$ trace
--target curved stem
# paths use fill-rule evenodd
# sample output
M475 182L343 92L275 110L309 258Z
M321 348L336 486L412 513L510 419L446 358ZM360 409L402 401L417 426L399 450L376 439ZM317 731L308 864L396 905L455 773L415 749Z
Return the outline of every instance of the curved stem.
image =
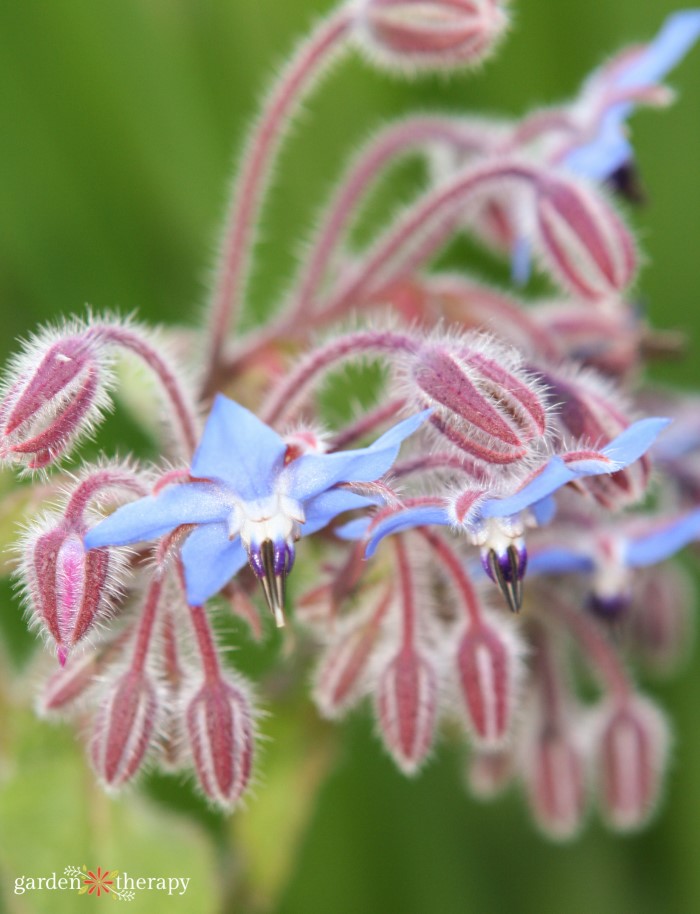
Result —
M198 440L198 427L193 406L179 382L174 371L151 343L136 331L117 324L95 324L86 332L86 336L93 336L131 351L145 362L158 378L171 405L187 456L191 456L196 448Z
M346 359L372 352L415 352L420 344L407 334L391 331L374 331L368 330L345 335L330 342L314 351L305 359L271 391L262 407L260 415L262 421L271 424L288 414L303 400L312 384L321 374Z
M371 141L358 157L340 184L340 189L331 202L316 237L290 306L290 313L297 318L313 299L320 285L332 254L369 187L386 167L398 158L411 153L432 142L444 142L462 152L485 153L491 146L485 142L485 131L476 126L444 116L424 116L411 118L391 125Z
M452 579L462 599L463 605L471 624L475 626L482 624L482 608L475 588L471 580L465 572L461 561L447 544L443 537L426 527L417 528L417 532L425 538Z
M421 245L420 255L421 261L432 255L446 240L453 228L452 218L456 208L462 206L475 192L484 190L484 185L497 181L518 180L534 183L538 176L537 168L507 160L488 165L480 165L464 172L448 183L425 195L412 205L374 245L357 269L331 295L319 311L326 320L340 317L353 303L360 302L378 281L387 282L386 268L408 247L429 237L429 245ZM417 269L418 261L414 256L410 269Z
M217 681L220 677L220 665L214 640L208 619L202 606L189 606L190 616L196 639L205 679L209 682Z
M402 612L402 650L411 650L415 641L416 608L413 585L413 578L403 536L397 535L394 539Z
M139 623L134 650L130 666L131 670L136 673L143 671L147 657L163 587L163 576L158 571L152 580L148 590L144 607Z
M284 70L264 103L262 116L255 126L242 156L227 220L213 293L209 306L208 347L208 375L205 381L205 394L211 394L220 364L225 339L230 326L239 311L260 208L273 163L294 112L308 90L347 34L354 15L350 8L343 7L322 22L298 50Z
M107 468L99 470L92 474L78 485L71 495L66 506L65 517L80 521L89 502L105 489L118 488L127 490L142 496L148 495L148 487L133 474L127 471Z

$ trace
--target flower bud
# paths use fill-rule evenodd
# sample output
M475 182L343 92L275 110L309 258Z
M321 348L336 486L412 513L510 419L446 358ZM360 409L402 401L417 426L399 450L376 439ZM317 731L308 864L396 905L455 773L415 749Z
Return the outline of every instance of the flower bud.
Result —
M508 22L500 4L491 0L361 0L358 11L358 26L363 45L371 59L387 67L409 73L416 71L476 65L491 51Z
M539 731L527 749L524 774L526 793L533 817L544 833L555 839L566 840L573 838L578 832L583 822L586 804L586 776L583 757L574 743L566 734L544 725Z
M47 530L30 532L25 542L23 572L30 609L34 617L48 632L57 644L58 661L63 665L71 648L81 640L98 620L106 615L116 591L114 579L115 566L118 559L105 548L86 550L83 544L83 537L88 525L64 517Z
M467 454L491 464L506 465L521 460L531 452L535 443L544 435L546 428L546 414L539 384L523 370L515 351L498 346L489 338L470 335L461 339L448 339L431 341L422 346L409 364L407 371L409 381L423 405L434 408L431 423L454 444Z
M361 698L367 686L367 669L374 653L379 639L381 621L391 597L390 593L369 617L365 615L359 620L352 618L350 624L343 624L337 634L322 656L315 675L314 698L322 714L331 719L341 716Z
M472 796L482 800L491 800L500 795L511 783L514 772L513 755L508 751L502 749L495 751L474 751L470 757L467 770L467 784Z
M659 796L668 751L669 737L666 722L655 706L645 698L634 696L628 700L607 707L601 716L598 744L599 798L603 815L612 828L622 831L634 830L644 825L652 814Z
M636 268L636 256L633 240L627 228L611 206L590 188L576 182L559 178L540 178L538 183L537 208L540 248L553 275L565 289L584 299L594 301L606 298L625 289L633 279Z
M130 780L141 768L156 728L159 709L159 702L155 686L151 679L143 672L131 668L110 686L93 722L93 729L90 751L91 760L97 773L106 786L117 789Z
M432 665L409 645L405 645L385 668L378 681L375 696L375 705L380 734L386 747L402 771L409 775L414 774L425 759L433 742L437 715L438 699L437 675Z
M667 563L644 573L637 582L638 588L630 613L629 633L633 649L650 671L658 675L663 675L673 671L686 658L692 643L692 625L691 610L695 601L693 582L684 570L675 563Z
M186 711L186 732L198 781L205 795L220 806L229 809L238 801L248 785L251 776L254 746L254 724L252 707L246 692L239 682L235 683L220 678L206 681L188 704Z
M33 469L43 468L63 455L95 418L105 404L104 387L106 368L97 339L78 334L53 341L41 337L29 345L25 353L16 360L10 371L17 379L9 387L0 408L0 458L22 463Z
M460 641L456 656L457 683L468 726L479 750L490 752L501 748L509 739L516 709L520 677L521 649L512 628L507 627L494 617L479 623L470 623Z

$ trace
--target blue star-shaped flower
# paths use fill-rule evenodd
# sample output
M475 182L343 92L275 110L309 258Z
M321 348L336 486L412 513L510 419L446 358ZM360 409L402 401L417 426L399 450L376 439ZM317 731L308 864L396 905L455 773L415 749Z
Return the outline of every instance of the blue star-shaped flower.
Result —
M519 609L522 598L521 584L527 565L527 556L522 538L524 526L520 515L528 510L539 525L551 521L555 511L553 494L565 485L587 477L614 473L630 465L646 452L669 420L661 418L647 418L634 423L600 450L576 451L552 457L523 483L516 484L512 493L494 495L485 490L468 490L453 500L438 499L433 502L401 508L374 522L365 517L349 523L336 532L348 539L367 537L366 556L371 556L382 539L391 534L422 526L437 524L461 528L482 551L482 561L486 572L500 587L513 611Z
M423 423L430 411L424 411L397 424L367 448L327 454L305 454L292 460L284 439L245 408L220 394L216 399L189 472L195 481L167 486L158 494L124 505L89 531L85 538L86 547L119 546L157 538L182 525L195 525L181 549L188 600L196 606L215 594L249 561L263 588L278 625L283 624L284 582L294 562L294 541L324 527L341 512L374 504L374 500L338 486L342 483L373 482L386 473L397 456L401 443Z

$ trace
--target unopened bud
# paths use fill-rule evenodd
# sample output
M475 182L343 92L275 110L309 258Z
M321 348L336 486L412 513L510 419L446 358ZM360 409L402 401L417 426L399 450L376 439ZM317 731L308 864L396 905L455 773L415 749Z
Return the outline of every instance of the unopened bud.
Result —
M437 717L438 697L437 676L431 664L410 646L405 646L391 661L380 676L376 687L375 704L380 734L385 745L400 768L407 774L414 774L425 759L432 745Z
M197 779L205 795L220 806L229 809L237 802L247 787L251 777L254 746L254 727L252 706L244 688L239 684L218 678L214 680L207 680L191 700L186 711L186 730Z
M666 563L660 567L656 567L644 574L641 578L635 599L630 611L629 632L633 648L647 668L658 675L664 675L675 670L687 656L692 643L692 623L691 610L695 602L694 585L686 572L675 563Z
M87 524L63 518L54 526L43 532L30 533L25 542L23 569L30 609L34 617L46 630L56 642L58 659L63 666L70 651L108 611L116 590L114 575L116 558L105 548L86 550L83 544L83 536L87 529Z
M109 787L118 788L133 778L142 766L156 729L159 705L156 689L151 679L143 672L130 669L110 686L94 720L90 752L92 763L101 780Z
M481 800L490 800L499 796L511 783L514 772L514 764L512 755L508 750L486 751L475 750L470 756L467 771L467 784L472 795Z
M534 819L546 834L555 839L568 840L577 834L583 822L586 805L586 776L583 757L572 740L555 729L543 726L528 747L525 765L524 778L527 797Z
M358 11L359 36L369 56L380 64L404 72L472 66L480 62L493 49L507 22L501 3L490 0L361 0Z
M53 341L40 338L28 345L26 352L9 369L16 379L12 381L0 407L0 459L22 463L32 469L45 467L64 454L82 432L86 430L105 404L104 389L106 366L97 339L78 334Z
M659 795L668 752L669 737L666 722L655 706L639 695L607 708L602 717L598 748L599 782L599 800L604 817L613 828L623 831L638 829L646 823L655 808Z
M633 241L629 231L612 207L592 189L576 182L559 178L541 178L538 183L537 210L541 250L555 278L559 280L565 289L587 300L598 300L606 298L625 289L633 279L636 268L636 255Z
M456 655L457 682L468 725L477 746L480 750L490 751L500 749L509 739L516 709L520 676L520 656L522 652L513 629L495 618L478 623L471 623L462 636Z
M424 405L434 409L430 422L453 443L471 456L491 464L506 465L521 460L531 452L535 443L544 435L546 428L546 414L542 394L538 382L523 369L514 351L494 344L490 339L475 334L459 339L436 340L427 343L419 349L407 369L409 382Z

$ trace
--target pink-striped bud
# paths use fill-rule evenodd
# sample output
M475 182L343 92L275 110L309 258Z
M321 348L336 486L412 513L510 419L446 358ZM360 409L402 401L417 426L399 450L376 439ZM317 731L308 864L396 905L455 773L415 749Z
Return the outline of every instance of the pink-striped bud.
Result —
M217 678L205 682L189 703L186 710L186 732L199 785L209 799L227 809L233 807L248 786L251 777L254 747L254 720L252 706L246 690L240 683Z
M537 210L540 249L554 278L562 284L563 288L586 300L598 301L620 292L630 284L636 271L636 256L634 242L629 231L612 207L590 187L561 177L550 177L538 179Z
M352 618L349 623L341 624L336 635L321 657L314 680L314 698L319 709L324 716L333 719L342 715L361 699L368 686L367 671L379 640L381 623L391 599L390 592L369 616L363 615L361 619Z
M433 407L432 424L461 450L473 457L491 464L508 465L521 460L529 454L546 431L546 413L543 395L538 382L523 369L516 351L496 344L487 337L471 334L464 337L430 341L423 345L407 366L408 381L422 405Z
M363 46L372 60L382 65L408 73L425 70L472 66L483 60L493 49L507 22L501 3L494 0L362 0L358 9L358 32Z
M502 749L495 751L474 751L469 758L466 776L468 788L473 796L482 800L491 800L499 796L512 782L514 771L514 762L511 752Z
M564 440L569 444L574 441L586 446L600 449L625 430L630 424L630 419L624 414L624 398L615 387L589 372L567 375L544 370L543 378L549 389L549 398ZM610 474L587 478L580 481L579 485L595 498L602 506L611 509L619 509L637 503L645 493L650 480L651 464L646 454L626 468Z
M386 667L378 679L375 695L375 706L380 735L386 747L401 770L408 775L414 774L425 759L433 743L438 709L438 681L436 672L430 662L409 645L405 645Z
M634 696L628 700L608 706L601 715L598 746L599 800L604 817L613 828L623 831L634 830L644 825L653 812L659 796L668 753L669 735L665 720L656 707L645 698Z
M94 719L90 753L94 768L105 785L111 788L119 788L133 778L141 768L156 730L160 705L155 685L145 672L131 668L118 679L110 685Z
M10 368L11 379L0 409L0 459L22 463L32 469L43 468L64 454L83 431L87 429L105 405L104 389L106 365L98 339L77 334L58 339L41 337L31 343Z
M582 827L586 806L586 775L583 756L569 735L544 725L527 746L524 773L525 789L533 817L544 833L555 839L566 840L573 838Z
M521 649L513 628L495 617L469 625L460 639L456 655L457 684L468 727L479 750L490 751L499 749L509 740L517 706L521 667Z
M83 536L87 529L86 523L64 517L47 530L38 529L29 533L24 544L23 576L30 609L34 619L49 633L56 643L59 662L63 665L70 651L108 611L117 589L114 579L115 564L119 560L105 548L86 550L83 544Z

